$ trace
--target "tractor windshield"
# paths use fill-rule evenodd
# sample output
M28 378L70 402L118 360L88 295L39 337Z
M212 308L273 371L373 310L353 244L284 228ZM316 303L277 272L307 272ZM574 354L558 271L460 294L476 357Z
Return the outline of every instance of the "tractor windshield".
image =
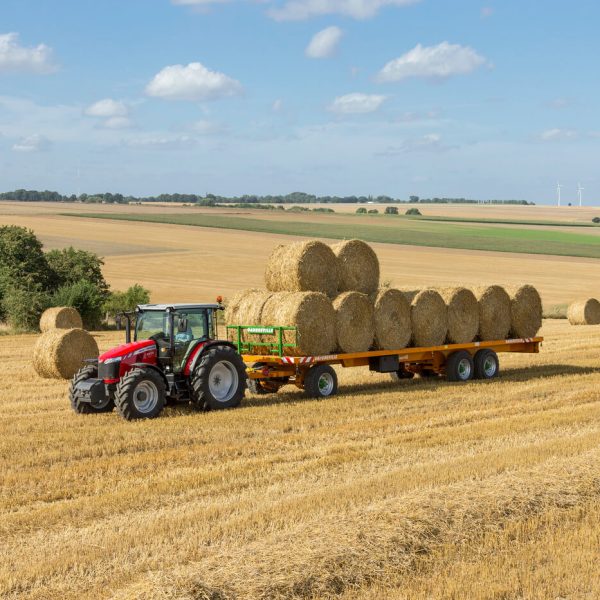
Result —
M166 311L149 311L138 314L137 318L136 325L136 331L135 340L142 340L157 337L161 337L168 340L170 336L169 325L169 320Z

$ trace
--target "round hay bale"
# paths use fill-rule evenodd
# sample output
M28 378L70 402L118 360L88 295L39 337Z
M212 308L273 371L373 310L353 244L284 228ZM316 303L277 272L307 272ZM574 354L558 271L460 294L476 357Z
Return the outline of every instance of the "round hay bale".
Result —
M357 291L368 295L376 292L379 286L380 270L378 257L370 245L360 240L355 239L338 243L332 246L334 252L338 259L339 265L339 292L352 291Z
M479 305L479 337L481 341L502 340L506 339L509 334L511 327L511 304L509 295L504 288L498 285L479 286L473 290L478 301Z
M277 292L284 291L291 292L312 291L321 292L331 297L336 295L339 281L338 262L333 250L326 244L319 241L303 241L275 248L267 262L265 274L265 281L267 290Z
M53 329L42 334L37 341L33 350L33 366L38 375L45 378L70 379L84 364L85 359L98 357L98 346L91 334L80 328L72 329Z
M228 325L259 325L263 324L262 317L263 307L268 300L274 293L256 289L249 289L238 293L232 299L226 315L226 321ZM263 340L263 336L259 334L250 334L246 332L242 332L242 340L250 342L257 342ZM228 330L228 338L232 341L237 341L237 332L233 330Z
M55 329L62 329L83 328L82 318L76 309L71 307L53 307L45 310L41 317L39 326L42 333Z
M335 324L335 313L330 299L324 294L317 292L281 292L272 295L266 302L262 311L262 326L289 326L296 327L297 333L285 331L284 338L285 343L297 343L297 347L287 349L284 354L293 355L304 355L313 356L330 354L335 348L336 339Z
M542 327L542 314L543 310L541 297L536 288L530 285L523 285L516 288L512 288L508 290L511 301L511 327L510 336L514 338L534 338Z
M567 316L571 325L596 325L600 324L600 302L594 298L589 298L574 302L569 306Z
M462 344L472 342L477 336L479 329L479 311L478 302L472 291L463 287L454 287L437 289L446 304L448 311L448 325L447 342L453 344Z
M396 289L388 288L380 290L371 296L374 308L375 344L376 349L389 350L400 349L409 345L412 336L411 323L411 309L410 304L403 293Z
M407 299L411 304L411 322L413 341L414 346L419 347L439 346L445 343L448 330L448 310L442 297L435 289L426 289L422 290L402 290Z
M332 304L335 311L335 323L337 346L338 351L346 353L361 352L369 350L373 343L375 330L373 305L368 296L359 292L349 291L339 295Z

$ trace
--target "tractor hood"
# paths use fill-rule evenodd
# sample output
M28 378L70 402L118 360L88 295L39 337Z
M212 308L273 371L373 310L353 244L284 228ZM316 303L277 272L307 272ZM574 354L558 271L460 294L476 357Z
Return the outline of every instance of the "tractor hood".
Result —
M104 353L99 356L99 363L113 362L120 359L131 358L139 354L143 354L156 349L155 342L151 340L142 340L139 341L123 344Z

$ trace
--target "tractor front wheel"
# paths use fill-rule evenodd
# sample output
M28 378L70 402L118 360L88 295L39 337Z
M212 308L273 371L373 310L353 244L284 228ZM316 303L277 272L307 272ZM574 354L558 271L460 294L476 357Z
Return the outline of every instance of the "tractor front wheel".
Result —
M191 400L196 407L202 410L215 410L238 407L244 397L247 384L246 367L239 354L231 346L219 346L208 348L201 357L192 377L191 384L192 389Z
M125 420L131 420L147 418L157 418L163 410L165 403L166 388L162 376L152 369L142 369L134 368L123 377L117 386L115 397L115 404L118 411Z
M97 366L89 365L82 368L76 373L71 382L69 390L69 397L72 409L79 414L91 414L112 412L114 408L114 403L112 399L107 397L106 402L99 405L93 405L89 402L83 401L81 394L77 387L78 384L89 379L96 378L98 375Z

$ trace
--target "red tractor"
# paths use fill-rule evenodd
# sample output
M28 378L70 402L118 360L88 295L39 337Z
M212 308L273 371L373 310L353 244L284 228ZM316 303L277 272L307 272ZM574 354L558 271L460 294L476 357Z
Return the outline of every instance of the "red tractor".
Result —
M104 353L97 359L92 359L74 376L70 388L71 407L78 413L100 413L113 411L114 406L126 420L158 417L166 404L188 402L202 410L237 407L243 399L247 385L246 367L232 342L216 340L217 311L223 308L220 304L173 304L169 305L139 305L134 312L121 315L119 320L125 319L126 343Z

